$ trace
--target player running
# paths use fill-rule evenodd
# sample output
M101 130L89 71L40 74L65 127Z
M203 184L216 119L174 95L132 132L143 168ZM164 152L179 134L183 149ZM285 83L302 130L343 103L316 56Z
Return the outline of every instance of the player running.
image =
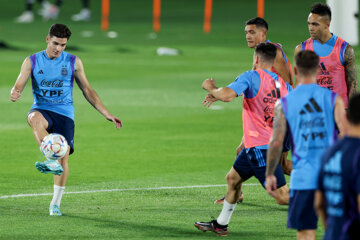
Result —
M221 236L226 236L228 233L228 224L240 195L242 183L254 175L265 188L266 155L267 147L272 131L273 110L276 100L282 96L285 96L292 87L286 83L276 73L270 72L276 56L277 47L270 43L261 43L255 47L254 60L254 70L245 72L241 75L232 83L226 87L217 88L214 79L206 79L201 86L217 99L224 102L228 102L241 95L244 94L243 107L243 117L244 147L239 154L236 159L233 166L228 173L226 177L228 185L223 207L218 219L210 222L196 222L195 227L203 231L212 231ZM283 205L288 203L289 191L282 169L279 164L276 169L276 175L279 179L277 187L275 199L277 203ZM206 106L210 103L206 100L202 103Z
M276 73L286 82L293 86L294 85L292 73L292 68L290 62L281 46L281 44L277 43L273 43L267 39L268 28L268 24L263 18L257 17L248 20L245 24L245 30L246 40L249 48L253 48L260 43L264 42L268 42L272 44L277 47L276 55L271 71ZM292 168L292 162L287 159L288 152L286 150L281 156L280 164L285 174L290 175ZM238 155L244 146L242 141L236 150L236 156ZM215 201L216 204L223 204L225 197L224 197ZM208 101L217 101L210 94L207 96ZM242 191L237 203L242 202L244 197ZM290 149L290 146L286 147ZM210 106L212 102L209 103Z

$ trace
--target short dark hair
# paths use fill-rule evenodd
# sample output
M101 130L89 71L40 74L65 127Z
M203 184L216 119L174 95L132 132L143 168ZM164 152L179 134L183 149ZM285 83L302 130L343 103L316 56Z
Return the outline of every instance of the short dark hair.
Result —
M71 31L70 30L66 25L62 24L54 24L50 27L48 35L51 37L65 38L69 39L71 35Z
M349 122L352 124L356 125L360 124L360 110L359 112L360 106L360 94L357 93L357 94L350 98L349 102L349 106L347 114Z
M262 42L255 47L255 54L260 57L261 60L266 62L273 63L273 62L275 59L277 52L277 48L274 44L267 42Z
M253 18L247 21L245 25L256 25L256 27L261 27L266 29L267 31L268 29L268 24L263 18L257 17L255 18Z
M328 16L331 21L331 11L330 7L326 4L321 3L317 3L315 4L314 4L311 8L310 12L314 14L317 14L321 16Z
M319 57L315 52L307 50L306 50L299 52L295 57L295 64L300 74L307 76L312 75L316 75L317 73L319 62Z

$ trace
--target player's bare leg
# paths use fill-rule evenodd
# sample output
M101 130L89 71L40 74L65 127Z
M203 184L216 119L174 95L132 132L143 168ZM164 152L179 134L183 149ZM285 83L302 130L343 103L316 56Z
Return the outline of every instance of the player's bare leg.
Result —
M51 216L61 216L62 214L60 210L60 206L62 197L65 190L65 187L69 172L68 160L70 151L70 147L68 147L68 150L65 156L60 160L59 161L63 168L63 172L60 176L56 175L54 175L54 192L52 202L51 200L49 211Z
M69 148L64 158L60 160L61 165L63 165L64 173L60 176L54 175L54 194L53 199L50 205L50 215L58 216L62 215L59 208L62 195L65 188L65 184L68 176L69 171L68 166ZM34 137L39 147L43 138L49 134L46 129L48 128L48 123L41 113L34 111L28 115L28 122L32 129ZM45 163L39 163L43 165Z
M54 184L60 186L65 186L69 173L68 158L69 160L70 147L68 147L68 150L66 154L63 158L59 160L59 162L62 166L63 168L63 172L60 176L56 175L54 175Z
M49 134L46 129L48 128L48 123L47 121L40 112L34 111L29 114L27 119L28 123L32 129L33 130L33 134L36 141L39 146L41 145L41 140L42 142L43 138Z
M243 141L241 141L241 142L237 148L236 151L236 156L238 156L241 151L244 147ZM242 203L242 202L244 198L244 196L241 190L241 186L240 185L240 190L239 197L237 201L237 203ZM226 197L225 195L224 197L216 200L215 201L214 203L217 204L223 204Z
M226 176L227 183L228 185L226 194L225 198L228 203L232 204L236 204L240 196L242 183L243 181L242 179L235 169L232 167Z
M241 191L241 186L243 181L239 174L238 174L234 168L231 168L226 177L228 185L223 207L221 212L217 219L209 222L195 222L194 226L200 230L204 231L211 231L215 233L220 236L224 236L228 235L228 224L235 208Z
M289 203L289 187L286 185L283 186L275 190L276 196L277 197L274 197L277 203L277 204L282 205L288 205Z
M298 230L297 233L297 240L315 240L316 230Z

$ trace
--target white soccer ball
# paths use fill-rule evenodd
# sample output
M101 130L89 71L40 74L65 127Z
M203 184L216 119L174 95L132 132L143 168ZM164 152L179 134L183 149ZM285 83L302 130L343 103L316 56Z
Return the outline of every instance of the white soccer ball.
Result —
M41 151L46 158L47 159L53 160L57 160L62 158L65 156L68 149L68 144L64 136L63 136L59 134L53 133L48 135L42 140L40 148Z

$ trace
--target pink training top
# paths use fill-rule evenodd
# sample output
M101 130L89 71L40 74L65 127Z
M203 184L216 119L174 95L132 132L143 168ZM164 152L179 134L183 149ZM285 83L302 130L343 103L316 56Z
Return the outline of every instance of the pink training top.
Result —
M280 76L278 80L273 79L270 75L263 70L256 70L260 77L260 85L258 93L255 97L250 99L245 97L243 101L243 121L244 143L245 147L248 148L259 146L266 145L268 144L272 134L272 130L274 117L274 106L277 100L281 97L285 96L288 92L287 87L285 82ZM275 82L275 80L279 83L277 88Z
M328 56L324 57L320 57L319 70L317 77L317 84L321 86L329 89L341 96L344 102L346 109L348 106L348 91L345 76L345 71L344 67L341 63L340 58L341 51L341 47L344 42L344 40L338 37L337 38L335 45L332 51ZM309 50L313 51L313 40L310 38L305 41L305 50Z

